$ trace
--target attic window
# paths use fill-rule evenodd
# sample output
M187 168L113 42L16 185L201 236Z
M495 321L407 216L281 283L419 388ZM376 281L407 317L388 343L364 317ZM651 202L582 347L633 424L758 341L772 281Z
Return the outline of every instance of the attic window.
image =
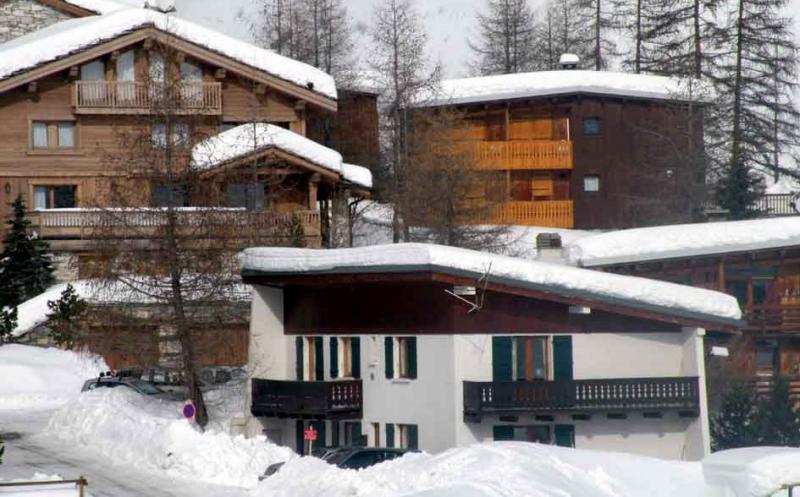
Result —
M591 136L596 136L600 134L600 121L598 117L589 117L583 119L582 124L583 131L584 135Z

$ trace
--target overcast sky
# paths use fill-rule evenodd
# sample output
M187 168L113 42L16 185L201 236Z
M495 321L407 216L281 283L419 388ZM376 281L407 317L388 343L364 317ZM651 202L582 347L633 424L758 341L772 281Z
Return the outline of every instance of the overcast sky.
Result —
M432 59L442 63L446 77L468 76L469 50L466 39L474 30L475 11L485 4L485 0L415 0L415 5L425 22L429 40L429 54ZM253 0L176 0L178 15L234 36L252 40L246 22L236 18L253 18ZM344 0L354 21L356 30L364 33L368 28L373 9L378 0ZM791 13L795 17L796 25L800 25L800 0L791 0ZM358 40L361 54L365 53L368 40L366 34L358 34ZM532 0L532 4L538 4L539 0Z

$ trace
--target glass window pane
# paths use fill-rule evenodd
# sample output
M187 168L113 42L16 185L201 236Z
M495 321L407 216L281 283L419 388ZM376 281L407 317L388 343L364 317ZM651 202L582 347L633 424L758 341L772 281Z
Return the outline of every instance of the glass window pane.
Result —
M40 122L34 122L32 125L32 142L34 148L48 148L48 127L46 123Z
M600 123L598 118L592 118L587 118L583 119L583 131L585 135L600 135Z
M57 125L58 133L58 146L61 148L74 148L75 144L74 139L74 133L75 127L73 123L60 123Z
M599 176L584 176L584 191L589 192L595 192L599 191L600 187L600 181Z
M173 126L173 144L177 147L183 147L189 145L189 127L188 123L178 123Z
M151 130L151 141L153 146L159 148L165 148L167 143L166 136L166 126L161 123L157 123L152 125Z
M34 210L41 210L49 208L48 202L49 200L49 191L48 187L44 186L34 186Z
M75 195L76 187L72 185L66 185L64 186L58 186L53 188L54 208L72 208L76 207Z

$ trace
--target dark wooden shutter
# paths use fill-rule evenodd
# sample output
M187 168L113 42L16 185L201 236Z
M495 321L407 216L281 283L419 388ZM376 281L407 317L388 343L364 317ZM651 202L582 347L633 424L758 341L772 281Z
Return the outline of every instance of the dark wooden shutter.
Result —
M393 337L385 337L384 343L385 347L385 378L390 379L394 377L393 362Z
M303 455L305 451L305 443L303 435L304 427L304 422L301 420L296 420L296 452L301 455Z
M330 378L338 378L338 339L335 337L330 337L329 341L330 355Z
M295 341L296 349L296 375L298 381L303 381L304 377L303 370L304 372L304 364L303 337L296 337Z
M386 430L386 447L389 448L393 448L394 446L394 432L395 434L394 425L387 422L385 432Z
M324 381L324 362L323 341L323 337L314 337L315 369L315 379L318 381Z
M412 449L418 449L418 425L407 425L408 443L407 448Z
M340 423L337 421L331 421L331 446L336 447L340 446L340 433L339 435Z
M512 342L516 345L516 373L512 379L514 381L526 379L526 353L527 337L514 337Z
M362 424L359 420L359 422L353 422L351 425L351 438L353 446L363 446L365 445L362 434Z
M575 447L575 432L574 425L555 425L554 429L555 435L555 442L557 446L566 447Z
M553 353L554 375L554 380L562 380L569 381L573 380L572 336L555 336L553 339Z
M323 420L319 420L317 421L311 421L309 425L313 426L318 433L317 438L313 443L313 448L319 448L327 446L326 435L326 422Z
M409 337L406 342L408 348L407 352L408 364L408 372L409 378L413 379L417 378L417 337Z
M352 360L351 368L352 376L357 379L361 378L360 369L360 337L354 337L350 339L352 348L351 353L351 362Z
M493 437L494 441L510 441L514 439L513 426L509 425L495 425L493 428Z
M492 358L493 380L499 382L512 381L512 337L492 337Z

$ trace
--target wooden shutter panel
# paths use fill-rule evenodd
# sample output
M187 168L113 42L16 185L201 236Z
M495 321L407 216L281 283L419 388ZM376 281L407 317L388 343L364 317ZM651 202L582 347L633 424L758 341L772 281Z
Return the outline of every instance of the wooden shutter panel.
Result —
M512 337L492 337L492 359L493 381L503 382L504 381L512 381Z
M516 344L516 374L512 377L512 381L522 380L526 379L526 337L513 337L511 342ZM513 344L512 349L513 351Z
M327 446L326 439L326 422L323 420L319 420L317 421L311 421L310 425L314 427L318 433L317 438L313 443L313 447L323 447Z
M569 381L573 380L572 336L557 336L553 338L553 353L554 375L554 380L564 380Z
M351 355L351 371L353 378L357 379L361 378L360 371L360 337L352 337L351 340L351 348L352 346Z
M331 421L331 446L336 447L340 446L340 434L339 436L340 423L337 421Z
M315 369L315 377L316 381L324 381L324 364L323 341L323 337L314 337Z
M296 353L296 375L298 381L304 381L304 364L303 337L296 337L295 341Z
M513 426L509 425L495 425L493 428L493 437L494 441L510 441L514 439L513 432Z
M418 449L418 425L407 425L408 435L408 447L406 448L413 449Z
M295 436L296 444L296 452L301 455L303 455L305 451L305 443L303 435L304 425L303 421L298 419L295 426L296 432Z
M384 343L385 345L385 378L390 379L394 377L393 360L393 337L385 337Z
M555 425L554 429L555 435L555 442L557 446L566 447L575 447L575 432L574 425Z
M410 379L417 379L417 337L409 337L406 341L408 349L407 351L408 363L408 375Z
M365 446L362 434L362 424L359 420L359 422L353 422L351 425L351 438L353 446Z
M386 427L386 447L389 448L393 448L394 446L394 432L395 434L394 425L387 422Z
M335 337L331 337L329 341L330 353L330 378L338 378L338 339Z

